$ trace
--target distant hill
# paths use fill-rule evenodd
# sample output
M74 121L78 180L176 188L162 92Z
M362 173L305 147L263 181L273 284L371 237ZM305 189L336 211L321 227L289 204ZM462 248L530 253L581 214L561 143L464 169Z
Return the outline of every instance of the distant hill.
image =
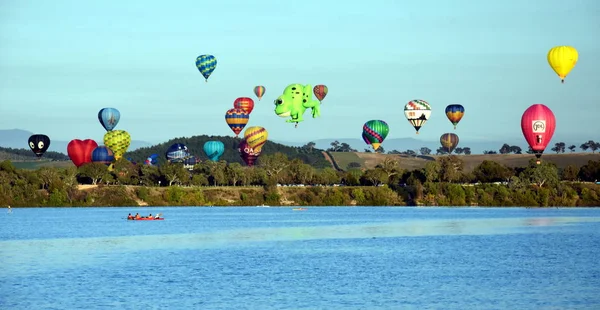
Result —
M350 163L358 163L360 167L369 169L373 168L387 158L391 158L397 160L402 169L410 170L423 168L427 162L448 155L418 156L383 154L359 152L330 152L336 162L341 169L347 170ZM464 161L464 167L466 171L471 171L478 165L485 160L491 160L510 167L522 167L527 166L529 161L536 156L529 154L491 154L487 155L479 154L473 155L458 155L460 159ZM600 154L588 152L585 153L546 154L542 156L542 160L554 163L561 169L569 165L582 166L591 160L597 161L600 160Z
M186 145L191 154L202 160L208 159L204 153L203 148L205 142L212 140L217 140L223 142L225 146L225 153L219 158L228 162L236 162L244 164L240 157L238 146L241 139L228 136L213 136L202 135L198 136L175 138L163 143L148 147L143 147L134 151L125 153L124 157L130 159L135 162L142 162L152 154L159 154L159 164L166 162L165 152L173 143L181 143ZM304 162L318 168L327 167L331 167L331 164L325 158L321 151L315 148L311 150L299 147L288 146L272 142L268 140L262 148L262 154L273 154L277 152L285 154L291 159L300 159Z
M30 136L35 133L25 130L19 129L11 129L9 130L0 130L0 147L8 148L23 149L29 149L27 143ZM67 154L67 146L70 141L54 140L50 135L51 142L48 151L52 151ZM142 147L147 147L153 144L145 141L133 140L131 143L130 150L135 150ZM98 140L94 140L100 145L102 145L104 141Z

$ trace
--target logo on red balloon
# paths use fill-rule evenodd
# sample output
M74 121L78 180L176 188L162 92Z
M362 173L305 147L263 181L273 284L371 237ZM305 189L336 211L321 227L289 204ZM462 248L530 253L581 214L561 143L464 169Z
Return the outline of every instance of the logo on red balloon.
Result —
M546 121L544 120L534 120L532 123L532 128L534 133L544 133L545 131L546 125Z

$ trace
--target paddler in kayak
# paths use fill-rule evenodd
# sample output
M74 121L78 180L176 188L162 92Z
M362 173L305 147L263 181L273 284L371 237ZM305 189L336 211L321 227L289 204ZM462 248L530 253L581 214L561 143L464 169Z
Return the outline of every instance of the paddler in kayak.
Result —
M127 218L129 220L133 220L134 218L131 214L130 212Z
M141 218L138 212L137 214L136 212L135 219L140 219Z

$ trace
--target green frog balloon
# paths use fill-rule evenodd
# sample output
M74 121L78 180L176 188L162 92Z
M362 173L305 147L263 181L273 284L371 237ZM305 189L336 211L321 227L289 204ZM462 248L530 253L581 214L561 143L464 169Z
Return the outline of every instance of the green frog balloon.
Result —
M303 115L307 108L311 108L313 118L320 116L320 101L312 99L313 91L311 85L291 84L284 89L283 94L274 101L275 107L275 113L280 117L291 117L291 119L287 120L288 123L296 123L295 127L297 127L299 122L303 121Z

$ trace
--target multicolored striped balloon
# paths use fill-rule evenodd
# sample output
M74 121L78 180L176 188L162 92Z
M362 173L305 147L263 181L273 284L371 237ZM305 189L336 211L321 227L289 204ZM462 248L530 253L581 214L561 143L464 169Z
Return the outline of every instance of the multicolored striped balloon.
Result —
M363 140L370 142L366 144L371 144L374 150L377 150L381 144L387 136L389 132L389 126L385 121L381 120L370 120L364 124L363 129Z
M225 118L226 122L234 133L235 133L237 137L249 121L249 114L244 110L238 108L234 108L226 111Z
M328 92L328 87L324 85L317 85L313 88L313 92L319 101L320 103L325 98Z
M465 111L463 106L459 104L451 104L446 107L445 112L447 116L447 117L454 126L455 130L457 125L458 124L464 115L464 111Z
M246 129L244 133L244 138L247 142L249 146L253 149L254 153L260 154L263 146L266 142L268 137L268 133L265 128L258 126L253 126Z
M254 107L254 102L251 98L245 97L239 97L234 101L233 106L235 108L241 109L246 111L250 115Z
M453 133L446 133L440 136L440 142L442 146L448 153L449 154L451 154L454 149L455 149L459 142L459 139L457 135Z
M430 105L425 100L416 99L407 103L404 108L404 114L407 119L416 130L417 135L419 133L419 129L424 125L431 115L431 109Z
M257 86L254 88L254 92L257 97L259 100L260 101L266 90L264 86Z
M123 130L115 130L109 131L104 135L104 145L113 151L116 160L120 159L127 150L130 145L131 141L131 137L130 137L129 133Z
M196 62L196 66L200 72L200 73L205 77L206 83L209 77L216 68L217 62L216 58L212 55L201 55L197 57Z

